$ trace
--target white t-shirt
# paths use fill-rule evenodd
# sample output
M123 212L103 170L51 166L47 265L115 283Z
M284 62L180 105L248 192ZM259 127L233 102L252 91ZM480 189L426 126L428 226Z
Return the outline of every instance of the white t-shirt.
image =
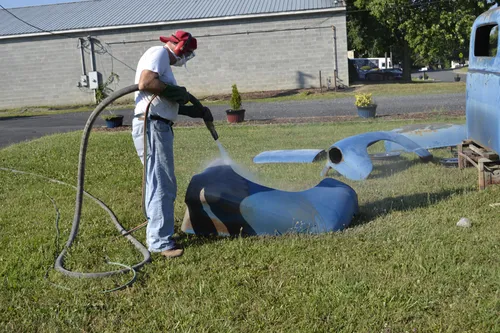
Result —
M140 59L137 68L135 79L135 83L138 84L142 71L146 69L155 72L159 74L159 80L163 82L163 83L176 85L177 84L170 65L169 52L162 45L149 48ZM156 115L174 121L177 119L179 104L171 101L163 97L157 97L151 104L149 112L150 115ZM153 95L151 93L143 91L139 91L135 93L135 114L140 114L145 112L148 104Z

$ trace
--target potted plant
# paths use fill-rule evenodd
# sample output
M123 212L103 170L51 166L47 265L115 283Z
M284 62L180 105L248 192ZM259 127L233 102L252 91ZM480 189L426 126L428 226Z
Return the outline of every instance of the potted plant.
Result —
M355 95L355 106L357 107L358 111L358 115L363 118L371 118L375 117L377 105L373 102L371 93L361 93Z
M458 82L462 79L461 78L459 74L456 74L455 78L454 76L454 81L457 82Z
M244 121L245 109L241 109L241 97L238 91L237 86L238 85L234 84L232 86L232 93L231 98L229 103L230 105L230 109L226 110L227 117L227 121L230 123L235 123Z
M123 115L113 114L108 114L106 115L102 115L101 117L106 123L106 127L108 128L112 128L119 127L123 125L123 120L124 116Z

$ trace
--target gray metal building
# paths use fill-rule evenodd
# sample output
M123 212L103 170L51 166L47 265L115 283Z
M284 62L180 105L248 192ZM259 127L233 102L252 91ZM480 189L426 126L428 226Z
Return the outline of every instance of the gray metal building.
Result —
M177 81L195 95L202 97L206 95L231 92L231 84L236 83L240 92L320 87L320 74L325 88L329 81L333 87L335 76L339 85L348 85L346 21L345 6L342 1L331 0L92 0L80 2L18 8L0 11L0 108L53 105L89 104L94 102L94 90L89 86L95 84L95 71L105 81L113 73L120 75L119 83L112 83L111 88L116 89L133 84L137 62L147 48L160 44L158 37L181 29L191 32L198 40L197 56L184 68L174 68Z

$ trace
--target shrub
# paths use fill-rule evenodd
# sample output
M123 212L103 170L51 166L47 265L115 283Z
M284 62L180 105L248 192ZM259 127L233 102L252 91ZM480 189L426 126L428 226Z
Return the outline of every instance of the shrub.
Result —
M234 84L232 86L232 94L230 102L230 108L233 110L237 110L241 109L241 97L238 91L237 86L238 85Z
M373 103L372 97L372 93L361 93L355 95L355 106L360 107L367 107L376 105L377 104Z
M123 118L123 115L113 114L107 114L105 115L101 115L101 118L104 120L111 120L119 118Z
M119 80L119 75L113 72L112 71L110 75L107 79L106 82L99 84L97 89L95 90L95 94L96 104L99 104L107 97L113 92L113 89L109 87L112 83L116 81L118 84Z

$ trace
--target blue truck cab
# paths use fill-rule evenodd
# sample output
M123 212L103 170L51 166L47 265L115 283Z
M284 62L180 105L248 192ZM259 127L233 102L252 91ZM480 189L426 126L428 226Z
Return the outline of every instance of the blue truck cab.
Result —
M473 140L488 149L496 152L500 152L500 52L498 52L498 33L500 21L500 8L496 8L488 11L479 16L475 21L472 27L469 57L469 70L467 74L466 93L466 114L467 134L468 138Z

